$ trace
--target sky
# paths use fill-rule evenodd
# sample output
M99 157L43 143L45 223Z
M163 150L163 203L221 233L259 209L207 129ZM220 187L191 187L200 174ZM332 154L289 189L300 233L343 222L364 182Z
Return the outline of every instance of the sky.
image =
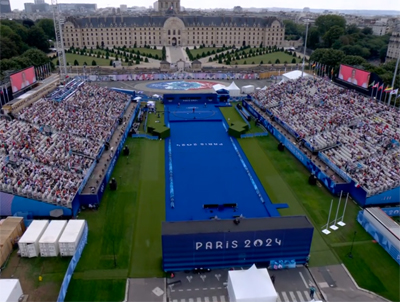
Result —
M289 8L296 8L301 9L305 7L308 7L312 9L328 9L333 10L337 9L366 10L400 10L400 0L327 0L323 1L319 0L282 0L276 1L254 0L248 2L241 0L221 0L217 1L213 0L203 0L199 1L187 0L181 0L181 6L188 8L199 8L203 9L218 8L232 8L235 6L249 7L264 8L272 7ZM110 7L118 7L122 4L126 4L129 6L142 6L149 7L157 0L143 0L139 1L123 0L62 0L58 3L97 3L97 8ZM24 7L24 3L31 2L35 2L32 0L10 0L12 9L18 9L22 10ZM50 4L51 0L45 0L45 2Z

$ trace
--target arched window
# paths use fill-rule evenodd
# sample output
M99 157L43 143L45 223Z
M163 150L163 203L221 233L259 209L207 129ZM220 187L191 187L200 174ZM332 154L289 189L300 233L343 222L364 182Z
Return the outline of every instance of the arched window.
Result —
M179 29L178 31L178 35L180 35L181 34Z
M173 33L174 36L176 33L174 28Z
M168 35L170 35L171 34L169 29L168 31Z

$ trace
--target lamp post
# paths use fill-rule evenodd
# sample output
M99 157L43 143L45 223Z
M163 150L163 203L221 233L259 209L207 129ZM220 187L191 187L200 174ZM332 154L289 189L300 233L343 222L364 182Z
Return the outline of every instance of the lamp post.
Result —
M395 82L395 81L398 69L398 67L400 59L400 48L399 50L398 56L397 60L394 73L392 81L392 85L391 86L393 90ZM389 93L389 97L388 104L390 106L391 99L392 95L390 91ZM394 105L395 107L396 100L395 98Z
M308 18L306 21L306 31L305 40L304 51L303 56L302 71L302 78L304 74L305 63L306 49L307 44L308 30Z
M352 243L350 251L347 256L350 258L353 258L353 254L352 254L355 238L357 233L355 230L353 237Z

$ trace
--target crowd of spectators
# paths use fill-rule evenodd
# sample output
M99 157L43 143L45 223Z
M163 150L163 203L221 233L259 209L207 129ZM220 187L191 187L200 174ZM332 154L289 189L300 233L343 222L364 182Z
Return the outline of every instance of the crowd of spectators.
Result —
M400 186L400 113L398 109L361 95L356 92L336 86L331 82L321 78L299 78L301 79L276 84L264 90L258 90L252 95L262 110L273 120L279 123L313 152L320 152L362 186L369 196Z
M6 119L0 120L0 190L11 193L70 207L73 199L88 171L106 143L111 137L118 124L120 118L129 104L129 99L127 95L94 85L82 84L72 96L60 102L56 102L45 98L21 110L15 115L16 119L10 121Z

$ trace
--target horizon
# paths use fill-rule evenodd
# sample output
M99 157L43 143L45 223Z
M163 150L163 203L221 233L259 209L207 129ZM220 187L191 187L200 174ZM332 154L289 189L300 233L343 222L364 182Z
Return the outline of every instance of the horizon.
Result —
M244 9L274 9L297 10L301 10L307 7L311 10L328 10L332 11L345 10L372 11L390 11L399 12L400 17L400 1L395 4L393 0L383 0L378 2L372 1L367 3L363 0L354 0L351 2L343 0L333 1L326 1L323 6L318 0L306 0L299 5L299 1L289 0L284 0L280 1L280 6L266 6L264 1L258 0L253 1L251 6L247 7L242 7L242 1L236 0L222 0L217 2L210 0L205 0L200 3L194 3L191 1L183 0L181 2L181 6L187 9L232 9L236 6L240 6ZM118 0L111 3L107 0L93 1L95 0L86 0L70 1L67 0L63 1L58 1L58 3L78 3L97 4L97 9L112 7L116 8L124 4L130 7L134 6L147 8L152 7L155 0L150 0L141 2L141 5L128 5L126 0ZM24 3L32 3L35 1L18 0L10 1L12 11L15 9L24 10ZM46 3L51 4L51 1L47 0ZM314 8L318 6L320 8ZM381 7L387 7L384 9Z

